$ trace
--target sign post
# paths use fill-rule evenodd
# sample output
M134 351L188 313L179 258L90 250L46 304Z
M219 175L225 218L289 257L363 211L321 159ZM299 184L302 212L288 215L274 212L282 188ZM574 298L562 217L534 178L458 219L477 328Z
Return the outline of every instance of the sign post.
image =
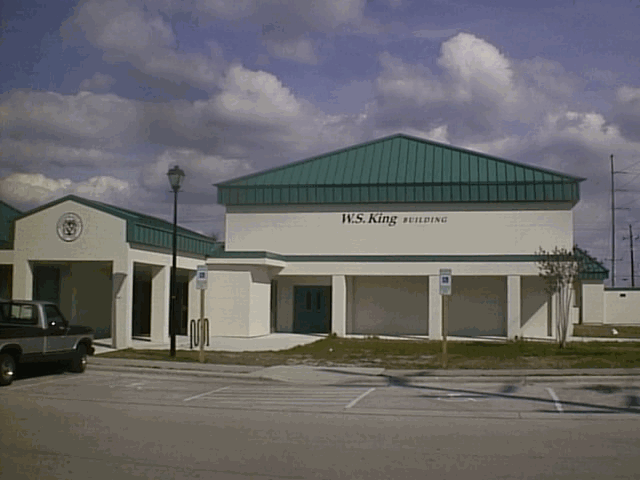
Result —
M448 319L448 300L451 295L452 273L451 269L440 269L439 273L440 277L439 288L439 292L442 297L442 336L443 340L442 345L442 367L447 369L447 341Z
M196 289L200 290L200 319L198 323L200 345L199 346L199 359L200 363L204 363L205 359L204 351L205 337L205 291L207 288L208 270L206 265L201 265L197 267L196 282Z

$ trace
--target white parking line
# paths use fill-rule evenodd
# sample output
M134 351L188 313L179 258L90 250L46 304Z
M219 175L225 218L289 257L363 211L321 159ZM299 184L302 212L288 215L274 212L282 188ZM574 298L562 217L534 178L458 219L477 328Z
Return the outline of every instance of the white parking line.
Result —
M359 396L351 402L345 407L345 409L349 409L356 405L357 403L371 393L377 389L375 388L371 388Z
M185 402L208 395L214 393L225 390L231 387L227 386L226 387L222 387L218 389L207 392L193 396L183 400Z
M547 390L554 401L554 402L556 409L559 413L563 413L563 409L559 398L553 389L547 387L546 390Z

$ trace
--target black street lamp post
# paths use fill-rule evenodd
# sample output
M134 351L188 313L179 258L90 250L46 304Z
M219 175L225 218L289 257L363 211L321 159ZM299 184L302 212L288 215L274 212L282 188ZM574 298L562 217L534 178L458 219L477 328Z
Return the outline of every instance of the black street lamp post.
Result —
M178 316L177 311L178 304L177 299L176 265L177 253L177 194L181 187L185 174L178 166L175 166L167 172L171 187L174 193L174 208L173 231L172 254L172 265L170 283L171 281L171 289L169 317L170 345L170 356L175 358L176 352L176 324Z

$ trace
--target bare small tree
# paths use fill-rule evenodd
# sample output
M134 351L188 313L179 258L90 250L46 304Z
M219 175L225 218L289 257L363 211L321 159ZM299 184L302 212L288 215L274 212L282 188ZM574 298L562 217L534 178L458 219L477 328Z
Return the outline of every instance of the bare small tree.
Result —
M541 246L536 254L540 259L536 262L540 271L539 275L544 279L547 293L551 295L556 294L556 339L561 349L567 344L570 321L570 312L574 287L584 267L584 255L574 246L573 250L555 247L552 252L547 252Z

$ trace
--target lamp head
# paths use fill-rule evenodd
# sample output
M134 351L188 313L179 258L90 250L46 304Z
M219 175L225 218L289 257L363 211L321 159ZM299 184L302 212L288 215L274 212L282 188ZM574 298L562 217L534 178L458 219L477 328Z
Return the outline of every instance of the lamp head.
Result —
M178 166L174 166L173 168L169 170L167 174L168 176L171 187L175 193L176 192L179 191L183 182L185 175L184 171L179 168Z

